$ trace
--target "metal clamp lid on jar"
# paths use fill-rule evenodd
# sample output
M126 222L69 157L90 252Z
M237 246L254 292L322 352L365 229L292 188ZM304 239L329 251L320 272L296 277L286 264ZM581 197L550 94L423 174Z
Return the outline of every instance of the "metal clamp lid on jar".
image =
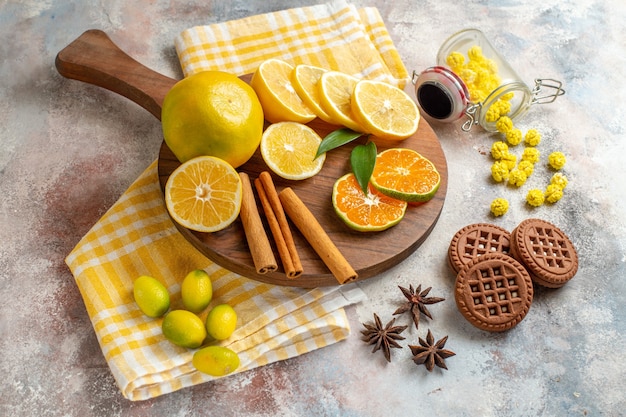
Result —
M469 119L461 126L464 131L469 131L473 125L479 124L488 131L496 131L495 122L486 120L487 110L498 100L508 94L515 97L509 116L512 120L521 117L531 105L551 103L564 93L561 82L553 79L536 79L534 89L529 89L527 85L521 81L515 72L493 48L480 31L475 29L467 29L451 36L443 45L438 55L438 65L428 68L420 73L414 71L412 79L418 104L426 118L442 122L454 122L465 116ZM445 55L452 51L455 45L461 45L465 47L475 42L488 51L491 56L499 61L507 75L506 80L480 101L472 101L470 91L461 77L445 65ZM553 89L557 91L546 93L546 89Z

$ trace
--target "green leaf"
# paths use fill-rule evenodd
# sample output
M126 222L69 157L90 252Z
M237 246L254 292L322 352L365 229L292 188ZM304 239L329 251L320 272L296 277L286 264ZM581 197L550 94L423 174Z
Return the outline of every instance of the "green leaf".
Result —
M357 132L347 128L343 128L334 131L328 134L322 141L319 146L316 154L316 158L326 152L336 148L352 141L358 138L364 134Z
M358 145L351 151L350 160L352 170L361 188L366 195L368 194L368 186L370 178L373 172L376 161L377 153L377 149L374 142L370 141L364 145Z

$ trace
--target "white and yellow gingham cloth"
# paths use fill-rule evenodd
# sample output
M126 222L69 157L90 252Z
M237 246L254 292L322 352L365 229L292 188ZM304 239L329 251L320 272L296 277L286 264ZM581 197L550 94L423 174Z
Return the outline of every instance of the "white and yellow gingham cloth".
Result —
M278 58L294 64L307 64L342 71L358 77L385 81L403 88L410 77L377 9L373 7L357 8L343 0L336 0L325 4L285 10L231 21L220 24L194 27L182 32L174 41L184 75L187 76L201 71L218 69L240 75L253 73L263 59Z
M238 275L215 264L198 252L178 231L167 214L154 161L85 236L65 259L76 280L105 358L123 395L130 400L143 400L215 379L196 371L191 363L194 350L180 348L165 340L161 332L161 319L147 318L137 307L132 296L133 280L142 275L152 275L166 285L172 297L172 309L181 307L180 284L185 275L193 269L205 269L211 277L214 289L212 305L230 303L238 313L237 329L231 338L221 343L238 353L241 363L237 373L302 354L345 339L351 330L343 308L365 299L365 295L356 284L315 289L290 288L262 283ZM305 61L321 64L312 57L321 53L332 63L333 47L338 62L347 49L353 52L351 74L371 74L401 83L406 73L376 9L357 9L341 0L328 4L284 11L187 30L175 40L186 75L209 69L224 70L242 75L250 72L268 56ZM190 41L201 38L200 34L219 41L201 45ZM237 54L242 43L255 42L241 55Z

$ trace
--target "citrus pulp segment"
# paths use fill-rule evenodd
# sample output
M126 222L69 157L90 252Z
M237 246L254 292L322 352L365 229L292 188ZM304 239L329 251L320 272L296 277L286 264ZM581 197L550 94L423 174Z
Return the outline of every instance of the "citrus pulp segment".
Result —
M180 162L184 162L197 156L206 155L215 156L225 160L234 167L242 166L254 153L259 145L264 125L263 110L255 92L249 85L234 75L218 71L205 71L190 76L179 81L170 89L163 101L161 118L164 140Z
M284 121L293 121L303 123L307 123L313 120L316 116L302 100L295 90L291 82L291 74L293 70L293 66L281 60L275 59L269 59L261 63L253 75L250 84L256 93L259 99L263 109L265 119L272 123Z
M350 227L359 231L381 231L393 226L402 220L406 212L407 202L390 197L379 192L370 185L366 196L353 174L349 173L338 179L333 186L332 199L333 207L340 218Z
M383 194L409 202L426 202L433 198L439 187L441 178L439 173L432 162L417 152L407 148L392 148L379 153L376 159L376 163L370 180L372 185Z
M296 122L281 122L270 125L263 134L260 147L262 157L272 171L283 178L293 180L300 180L312 177L322 169L326 156L322 154L316 158L317 151L322 139L314 130L307 126Z
M419 111L415 103L408 94L399 88L381 81L367 80L361 80L355 86L351 102L351 109L355 119L368 132L380 138L391 140L400 140L408 138L417 131L420 118Z
M341 125L358 132L363 132L364 128L355 119L352 114L351 105L351 100L352 94L359 79L344 73L336 71L328 71L321 76L318 85L319 94L321 107L330 117L334 124Z
M242 185L239 175L232 166L223 160L210 156L201 156L190 160L180 165L169 177L165 187L165 199L167 210L175 221L186 228L200 232L214 232L224 229L238 217L241 205L242 195Z
M299 64L293 70L291 76L291 81L294 89L306 105L322 120L330 124L336 124L333 120L320 105L320 98L318 84L321 77L327 70L319 67L303 64Z

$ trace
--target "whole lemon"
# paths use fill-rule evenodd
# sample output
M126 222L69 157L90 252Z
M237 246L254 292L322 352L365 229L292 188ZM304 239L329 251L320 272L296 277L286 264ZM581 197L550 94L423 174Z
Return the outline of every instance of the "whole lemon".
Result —
M171 310L164 318L162 324L162 332L166 339L179 346L189 348L196 348L201 346L207 335L206 330L202 321L196 314L186 310Z
M212 308L209 312L206 319L206 328L208 335L217 340L224 340L231 336L236 327L237 321L237 315L234 309L229 304L221 304Z
M244 163L254 154L260 143L264 125L263 109L255 92L249 85L235 75L219 71L204 71L189 76L177 82L167 94L163 101L161 117L164 140L181 163L198 156L206 155L221 158L236 168Z
M194 353L192 361L193 364L196 369L204 373L214 376L223 376L233 372L239 367L240 361L237 353L226 347L218 346L209 346L199 350Z
M146 275L142 275L133 282L133 294L135 301L142 312L146 315L153 318L160 317L166 313L170 306L170 297L166 288L161 282L154 278Z
M183 304L187 310L196 313L198 313L205 309L209 304L212 298L212 283L210 277L206 271L198 269L187 274L181 285L181 295Z

